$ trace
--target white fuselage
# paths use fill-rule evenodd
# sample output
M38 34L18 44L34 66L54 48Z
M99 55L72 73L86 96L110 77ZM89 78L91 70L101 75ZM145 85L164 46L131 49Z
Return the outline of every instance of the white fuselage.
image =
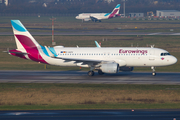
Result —
M89 17L94 17L98 19L99 20L104 19L108 19L109 16L108 13L81 13L83 14L78 14L80 15L76 16L76 19L81 19L86 20L87 21L92 19Z
M94 48L95 47L89 48L83 48L59 47L55 47L53 48L56 55L57 55L56 58L52 58L42 54L43 59L48 63L53 65L64 66L75 66L90 67L87 65L82 64L82 62L72 61L74 60L69 61L61 59L56 59L59 58L66 58L79 59L84 60L82 59L91 60L99 60L103 61L114 62L119 64L119 66L130 66L134 67L139 66L137 67L148 66L164 66L171 65L177 62L177 60L174 56L170 55L167 55L168 52L165 50L157 48L149 48L145 47L140 48L130 47L125 47L117 48L119 47L110 48L112 47ZM167 54L163 55L161 55L165 53ZM43 51L39 52L42 53L42 52Z

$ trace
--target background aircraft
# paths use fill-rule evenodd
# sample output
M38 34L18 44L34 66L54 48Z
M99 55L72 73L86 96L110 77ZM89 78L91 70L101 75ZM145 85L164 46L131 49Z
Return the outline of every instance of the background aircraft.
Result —
M168 51L162 49L156 48L150 47L152 48L146 47L91 47L69 47L59 46L51 47L41 46L32 36L22 24L19 20L11 20L11 22L12 26L17 47L17 49L9 50L7 52L12 55L25 59L27 59L46 64L60 66L71 66L88 67L91 69L88 73L89 77L94 75L94 71L92 70L98 70L99 75L100 74L107 73L118 73L120 69L121 70L127 70L132 71L133 66L134 67L149 67L153 70L152 75L156 75L155 71L155 67L160 66L165 66L175 64L178 60L173 56L168 53Z
M97 22L97 21L101 22L102 19L107 19L116 17L120 16L119 12L120 8L120 4L117 4L117 5L111 13L82 13L77 16L76 15L76 19L80 19L84 21L88 21L92 20L93 22Z

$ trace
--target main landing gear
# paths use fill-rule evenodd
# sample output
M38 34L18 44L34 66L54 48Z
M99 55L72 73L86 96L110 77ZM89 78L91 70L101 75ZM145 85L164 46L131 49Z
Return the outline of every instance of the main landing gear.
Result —
M89 76L94 76L94 71L90 70L88 73Z
M88 70L88 76L94 76L94 70L93 72L94 68L95 67L91 67L90 70L89 72ZM103 73L101 69L98 69L98 73L99 75L103 75L104 73L104 71ZM96 70L97 70L97 69L96 68Z
M98 74L101 75L105 74L103 73L102 70L98 70Z
M88 73L89 76L94 76L94 70L93 72L94 67L91 67L90 71Z
M155 67L153 65L151 68L153 72L152 73L153 76L156 76Z
M94 71L92 70L91 69L88 73L89 76L94 76ZM105 74L103 73L102 70L98 70L98 74L101 75Z

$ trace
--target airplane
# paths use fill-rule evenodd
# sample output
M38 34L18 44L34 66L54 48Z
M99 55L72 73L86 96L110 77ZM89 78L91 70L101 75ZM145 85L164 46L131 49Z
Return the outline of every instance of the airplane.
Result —
M88 21L92 20L93 22L97 22L97 21L101 22L102 19L107 19L116 17L120 16L119 12L120 8L120 4L117 4L117 5L113 10L111 13L82 13L77 16L76 15L76 19L82 19L82 21Z
M31 60L37 62L51 65L62 66L70 66L87 67L91 69L88 72L89 77L94 75L94 70L98 70L98 73L101 75L105 73L117 73L120 71L118 70L127 71L132 71L134 67L151 67L152 71L152 75L156 76L155 67L166 66L174 64L177 62L177 58L173 56L167 51L159 48L149 47L72 47L56 46L52 47L42 46L37 42L24 26L19 20L11 20L12 27L17 48L17 49L10 50L6 51L11 55L25 59Z

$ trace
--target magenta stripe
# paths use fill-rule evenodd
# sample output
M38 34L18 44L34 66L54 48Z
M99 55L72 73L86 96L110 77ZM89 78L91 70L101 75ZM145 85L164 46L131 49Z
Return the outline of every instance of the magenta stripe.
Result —
M19 41L26 50L28 54L28 57L32 60L38 62L44 63L48 64L42 57L39 52L36 46L30 38L26 36L22 35L15 35Z
M114 12L110 14L109 18L113 18L116 13L118 10L117 8L116 10L112 11Z

